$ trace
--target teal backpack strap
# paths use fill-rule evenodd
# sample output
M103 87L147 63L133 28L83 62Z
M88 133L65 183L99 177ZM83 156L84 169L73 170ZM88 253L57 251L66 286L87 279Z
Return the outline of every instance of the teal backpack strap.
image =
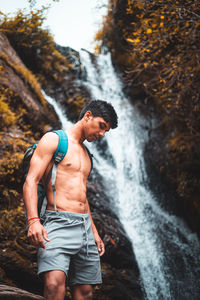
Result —
M58 164L63 159L67 152L68 148L68 138L66 133L62 130L56 130L52 132L54 132L57 133L59 137L59 141L58 146L56 150L56 151L53 156L55 162L56 161ZM45 184L47 186L50 180L52 173L51 171L50 171L47 176L47 178Z
M63 159L67 152L68 146L68 138L66 133L62 130L56 130L52 132L55 132L59 137L59 141L58 146L56 152L55 152L53 157L55 161L55 163L59 163Z
M55 162L54 162L52 170L52 175L51 179L53 192L54 196L54 210L57 211L57 209L55 199L56 193L55 184L57 171L58 163L62 161L62 160L66 154L68 149L68 138L66 133L62 130L57 130L52 132L57 133L59 137L59 141L57 149L53 157Z

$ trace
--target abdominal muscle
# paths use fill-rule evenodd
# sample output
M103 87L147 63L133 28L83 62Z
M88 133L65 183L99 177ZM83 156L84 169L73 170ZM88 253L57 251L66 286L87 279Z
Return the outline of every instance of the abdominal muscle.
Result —
M56 190L55 203L56 201L56 207L58 211L64 211L80 213L88 213L88 208L86 196L86 187L87 177L83 173L79 171L74 172L67 171L69 172L64 172L63 170L58 168L57 173L55 186ZM48 200L47 210L54 210L54 199L52 187L50 182L46 192Z

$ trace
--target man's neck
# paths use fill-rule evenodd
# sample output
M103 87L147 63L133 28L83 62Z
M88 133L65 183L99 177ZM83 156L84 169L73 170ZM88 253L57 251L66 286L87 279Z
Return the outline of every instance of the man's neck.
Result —
M74 139L75 140L80 144L84 144L83 143L85 139L85 136L83 131L83 127L81 121L78 121L76 124L71 127L68 131L69 133Z

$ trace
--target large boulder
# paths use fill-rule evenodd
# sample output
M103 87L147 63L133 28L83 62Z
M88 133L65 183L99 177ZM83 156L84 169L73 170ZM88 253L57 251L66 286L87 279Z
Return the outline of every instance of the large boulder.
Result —
M0 299L5 300L43 300L44 298L42 296L27 292L27 291L20 289L16 287L12 287L7 285L0 284Z

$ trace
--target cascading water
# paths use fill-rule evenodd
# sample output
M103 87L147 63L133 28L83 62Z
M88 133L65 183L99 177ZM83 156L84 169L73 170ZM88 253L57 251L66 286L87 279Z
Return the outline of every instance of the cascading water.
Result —
M60 106L54 99L49 96L43 91L44 96L45 98L48 102L49 103L53 106L55 111L59 117L59 121L60 119L62 129L66 130L72 126L73 125L72 122L70 122L67 118L67 117L63 112L62 108Z
M121 222L132 244L135 255L140 271L142 284L144 289L145 298L150 300L187 299L195 300L200 299L200 286L199 282L200 268L200 244L196 235L191 233L184 223L174 216L162 210L158 203L160 199L154 199L151 193L145 185L146 177L145 168L143 158L143 147L144 143L147 138L145 130L140 126L146 123L124 96L121 89L121 85L114 72L109 54L99 57L94 66L87 51L81 51L81 61L87 73L87 79L85 83L90 90L94 99L104 99L112 103L116 110L119 118L119 125L117 129L111 130L105 138L108 145L108 151L113 157L114 163L111 163L106 157L100 155L97 147L91 145L93 154L97 159L96 167L104 179L107 192L112 200L113 209L117 210Z

